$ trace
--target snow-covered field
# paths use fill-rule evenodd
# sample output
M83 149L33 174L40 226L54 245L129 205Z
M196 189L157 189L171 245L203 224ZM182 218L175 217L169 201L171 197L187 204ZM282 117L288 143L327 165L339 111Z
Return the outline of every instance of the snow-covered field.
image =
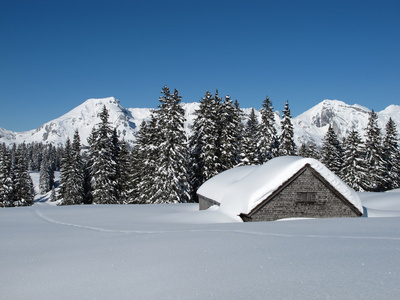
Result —
M400 190L379 194L360 194L368 217L341 219L317 219L251 223L239 223L215 210L199 211L196 204L142 205L95 205L60 207L40 202L30 207L0 209L0 299L281 299L400 299Z

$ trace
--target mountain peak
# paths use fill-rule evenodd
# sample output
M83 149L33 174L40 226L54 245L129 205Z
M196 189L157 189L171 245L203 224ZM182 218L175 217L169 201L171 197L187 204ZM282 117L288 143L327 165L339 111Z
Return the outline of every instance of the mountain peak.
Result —
M82 105L89 104L99 105L104 104L109 104L120 105L120 101L114 97L106 97L104 98L91 98L86 100Z

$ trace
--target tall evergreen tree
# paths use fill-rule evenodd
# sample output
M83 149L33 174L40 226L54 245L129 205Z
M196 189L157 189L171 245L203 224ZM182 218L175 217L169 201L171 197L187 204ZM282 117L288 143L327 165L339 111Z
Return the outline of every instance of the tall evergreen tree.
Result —
M39 186L39 190L41 194L44 194L50 191L54 185L54 171L51 167L49 159L46 155L42 158L40 169Z
M63 159L61 171L60 188L59 190L60 194L60 205L67 205L80 204L84 202L85 195L84 188L84 174L82 157L80 153L80 139L78 131L76 129L74 136L72 144L69 139L67 140Z
M157 126L160 144L157 145L158 151L158 155L154 157L156 168L153 179L153 191L151 201L153 203L168 203L187 202L189 198L188 163L187 142L184 127L185 117L184 110L180 104L181 100L177 90L171 95L169 89L166 85L162 90L162 95L159 99L160 102L159 109L155 112L157 116Z
M369 177L366 181L365 184L367 191L382 191L386 185L385 180L385 163L382 146L382 138L380 129L377 122L378 118L376 113L372 110L369 118L366 130L366 136L365 143L366 153L365 160L367 164Z
M192 134L189 141L190 153L191 176L192 196L193 201L197 201L196 194L197 189L207 180L220 172L222 169L220 158L220 118L219 114L220 110L219 96L213 97L211 93L208 90L205 95L201 100L199 109L195 113L195 117L192 129Z
M261 164L260 157L260 150L259 143L260 145L259 134L260 127L254 108L252 108L247 121L243 134L241 153L241 165Z
M57 198L56 195L55 187L53 184L53 187L52 187L49 199L50 202L54 202L58 199L55 198Z
M341 175L341 170L343 162L343 150L338 139L336 134L333 129L331 125L329 125L327 133L325 134L322 148L321 153L321 161L326 167L339 176Z
M268 96L263 102L262 108L260 112L261 113L260 138L260 152L261 156L260 158L260 162L265 162L274 157L278 156L279 144L279 140L277 135L277 131L275 127L275 115L273 111L273 107L271 102Z
M314 142L310 142L308 146L308 149L309 157L312 158L319 160L321 156L320 153L319 149L317 149L317 147L315 143Z
M313 158L319 160L320 158L320 154L315 143L314 142L310 142L308 143L302 143L301 147L298 150L298 155L302 157L309 158Z
M107 108L104 106L102 111L99 115L101 122L94 127L88 140L89 146L90 171L91 179L91 192L93 199L93 203L98 204L118 204L117 194L118 196L117 168L117 164L115 156L115 151L113 143L113 131L108 121L109 115Z
M72 161L71 170L72 177L71 192L71 196L73 199L75 204L81 204L84 200L84 177L83 162L81 154L81 146L80 137L77 129L74 134L73 140L71 148L71 157Z
M294 135L293 126L291 120L291 116L289 107L289 103L287 100L285 107L283 111L283 114L281 122L281 130L279 150L278 152L280 156L296 155L296 146L294 142Z
M383 148L384 158L386 166L386 176L387 178L385 188L387 190L395 189L400 187L400 148L398 142L398 135L396 125L390 117L386 125L386 134L383 143Z
M132 177L134 181L131 185L132 187L129 198L129 203L140 203L144 204L151 203L154 192L154 188L153 184L154 180L154 175L156 171L157 167L155 158L159 156L159 146L161 142L160 136L158 131L156 115L153 111L150 117L149 123L144 126L143 122L138 134L137 139L137 145L135 146L136 162L136 171L131 175L137 175Z
M93 200L91 192L91 185L90 166L90 160L87 152L83 152L82 154L83 170L83 204L89 204L93 203Z
M233 167L239 163L240 157L240 141L242 132L241 113L240 109L234 104L229 95L227 95L221 106L221 111L220 115L221 119L220 138L220 153L221 171L229 169Z
M4 143L0 145L0 206L7 207L13 205L12 201L13 189L13 178L12 167L11 156L9 150Z
M143 194L145 180L151 180L151 171L145 166L149 161L146 150L148 145L150 141L148 140L149 136L148 131L149 133L148 127L146 121L143 121L136 135L136 143L133 148L130 155L129 188L127 194L127 204L136 204L145 203L151 197L144 197Z
M118 153L117 157L118 175L118 199L119 203L124 203L124 204L128 203L128 195L131 188L130 185L130 173L132 167L130 157L130 152L127 144L124 139L120 142L118 142Z
M341 173L341 177L345 183L357 191L364 191L364 183L368 175L367 172L367 167L364 160L365 152L362 140L360 135L357 130L352 130L344 142L344 156L342 168Z
M64 152L62 159L60 175L59 191L59 195L57 198L61 200L59 205L70 205L75 204L71 196L70 185L71 185L72 177L71 171L72 167L72 157L71 142L69 138L68 138L65 145Z
M14 199L13 204L15 206L26 206L34 204L34 195L35 195L33 183L28 170L28 163L26 159L26 144L20 144L17 148L14 159L13 166L13 172L14 176L13 181L13 195Z

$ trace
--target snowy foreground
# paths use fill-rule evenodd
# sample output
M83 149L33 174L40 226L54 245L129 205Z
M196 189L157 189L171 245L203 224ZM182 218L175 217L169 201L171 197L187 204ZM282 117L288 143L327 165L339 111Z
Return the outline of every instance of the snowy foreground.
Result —
M31 207L7 208L0 210L0 299L243 299L400 299L400 190L379 195L363 194L362 199L369 218L295 220L257 223L238 223L214 210L198 211L197 204L141 205L97 205L60 207L38 202Z

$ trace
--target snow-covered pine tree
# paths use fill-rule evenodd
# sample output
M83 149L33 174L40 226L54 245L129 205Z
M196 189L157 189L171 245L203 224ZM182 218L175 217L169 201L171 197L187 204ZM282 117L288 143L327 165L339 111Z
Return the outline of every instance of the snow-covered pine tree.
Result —
M307 143L302 143L300 147L297 152L298 156L306 158L309 157L309 150L307 145L305 144Z
M364 191L363 185L367 176L367 167L364 160L365 154L364 146L360 135L357 130L352 130L344 141L344 156L341 173L341 177L345 183L357 191Z
M220 160L220 118L219 114L221 104L217 95L215 98L208 90L205 95L200 101L200 105L198 110L196 110L194 122L192 128L192 134L189 140L191 174L192 200L197 201L196 191L204 182L220 172L222 168Z
M285 156L296 155L296 146L294 142L294 135L293 126L291 120L291 116L289 106L289 102L287 101L284 108L281 123L281 133L279 141L280 142L279 147L279 156Z
M155 158L159 156L159 145L161 144L160 135L158 129L157 121L155 112L153 111L150 117L150 121L144 126L142 125L138 133L136 149L138 155L137 160L138 164L135 166L139 168L135 173L137 174L132 174L137 184L134 181L131 185L133 189L130 194L130 203L139 203L146 204L151 203L152 196L154 195L154 188L153 184L154 180L154 175L157 169L156 160Z
M25 160L26 158L28 166L28 170L33 171L40 171L40 169L42 158L44 151L44 145L41 143L30 143L26 145Z
M57 198L60 199L59 205L71 205L75 203L71 197L69 186L71 185L71 181L72 173L71 175L72 163L72 157L71 142L69 138L68 138L65 144L65 146L61 164L59 187L58 193L59 193Z
M260 111L261 115L260 134L260 161L261 163L265 162L274 157L278 156L279 140L277 135L277 131L275 127L275 115L273 111L273 107L271 102L268 96L263 102L262 108Z
M81 154L81 146L80 137L77 129L74 134L73 141L71 147L71 169L70 173L72 177L71 180L70 192L70 196L73 200L74 204L79 204L83 203L84 199L84 177L83 162Z
M308 146L309 156L311 158L313 158L319 160L321 156L319 150L314 142L310 142Z
M369 118L366 130L365 147L366 151L365 156L365 160L367 164L369 177L366 179L365 186L367 191L382 191L386 185L385 179L385 175L386 169L384 155L382 147L382 140L381 131L379 127L377 122L378 118L376 113L372 110Z
M146 151L149 140L148 129L146 121L143 121L136 135L136 143L133 148L130 155L130 165L129 182L129 186L126 204L137 204L146 203L147 198L143 197L143 187L147 185L144 182L145 178L151 180L151 173L146 166L148 159Z
M389 118L385 128L386 130L386 134L383 143L383 147L384 157L386 165L386 173L387 177L385 189L388 190L400 188L400 150L397 137L398 135L396 125L392 119L393 118Z
M336 134L333 129L331 125L329 125L327 132L324 137L323 144L321 152L321 162L329 169L337 175L341 177L341 170L343 162L343 150L338 139Z
M8 207L13 205L12 201L13 189L13 178L11 156L8 148L4 143L0 145L0 206L4 207Z
M14 199L13 204L15 206L28 206L34 204L34 195L35 195L33 183L28 170L28 163L25 156L26 154L26 146L23 142L23 144L18 145L14 158L13 165L13 175L14 173L13 182L13 195Z
M220 137L220 153L221 171L223 171L231 168L238 164L240 160L240 142L242 131L241 112L239 108L235 106L235 105L228 94L222 103L220 116L221 120Z
M161 142L157 145L158 151L158 155L153 157L156 168L153 178L153 189L152 196L150 200L151 203L170 203L187 202L189 198L188 163L187 141L184 129L185 113L181 105L181 97L176 89L171 96L168 86L164 86L161 93L159 109L155 111L157 122L157 130L159 134L158 142Z
M56 195L55 187L53 184L53 187L52 187L49 199L50 202L54 202L58 199L55 198L57 198Z
M109 115L107 108L104 106L102 111L99 115L101 122L94 127L88 139L89 147L90 170L91 180L91 192L93 199L93 203L98 204L118 204L117 193L118 184L117 179L117 163L114 155L113 136L113 131L108 121Z
M83 204L92 204L93 200L91 192L91 186L90 165L90 160L87 152L82 152L83 172L83 196L84 194L83 200Z
M39 186L39 190L41 194L45 194L51 190L54 185L54 170L52 169L48 158L47 155L43 155L40 168Z
M260 146L259 148L260 141L260 137L259 133L260 127L254 108L252 108L250 113L246 124L244 129L241 147L241 159L240 164L243 165L260 164Z
M320 155L315 143L311 142L307 143L302 143L301 147L298 150L298 155L302 157L309 158L320 159Z
M59 192L60 194L59 199L61 199L59 205L70 205L79 204L83 203L84 199L84 178L83 163L82 158L80 152L80 139L79 134L77 129L74 135L72 145L69 139L67 140L64 153L61 170L60 187Z
M118 177L118 199L119 203L123 203L124 204L128 203L128 194L130 189L130 174L132 166L131 167L130 152L127 144L124 139L123 141L118 141L117 145L118 151L117 155Z

